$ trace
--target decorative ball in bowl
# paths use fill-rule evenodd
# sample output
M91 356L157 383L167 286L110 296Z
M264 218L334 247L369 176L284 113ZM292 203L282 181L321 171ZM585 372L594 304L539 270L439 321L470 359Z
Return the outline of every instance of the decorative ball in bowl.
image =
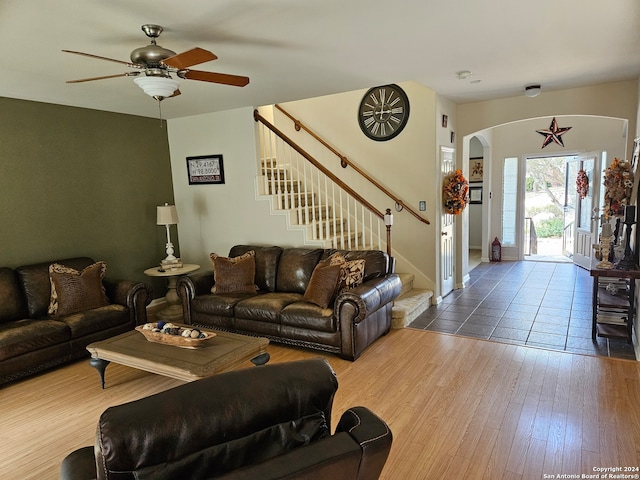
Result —
M135 329L144 335L147 340L151 342L181 347L182 348L201 348L206 346L209 341L217 335L213 332L204 330L186 325L176 324L162 321L160 322L153 322L138 326Z

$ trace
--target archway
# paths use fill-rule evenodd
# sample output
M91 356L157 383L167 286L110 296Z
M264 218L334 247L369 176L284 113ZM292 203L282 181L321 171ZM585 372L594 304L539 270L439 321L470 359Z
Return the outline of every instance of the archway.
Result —
M470 163L478 150L478 141L482 148L483 171L482 186L482 206L481 261L489 262L489 246L494 237L503 238L503 211L502 207L503 179L503 163L507 157L518 160L519 178L523 184L525 158L542 154L563 155L568 153L597 151L606 152L606 157L610 162L614 157L626 158L628 140L626 135L628 124L627 119L597 116L568 115L555 117L562 126L572 127L571 134L564 137L565 146L553 144L542 147L543 139L536 130L547 128L552 117L538 117L506 123L472 133L463 137L461 161L467 175L471 174ZM523 256L524 197L522 193L523 187L519 187L517 213L518 224L516 228L519 232L512 243L503 243L502 258L506 260L521 260ZM470 241L470 230L473 218L470 207L467 211L467 223L458 231L460 238L461 265L467 268L462 274L463 279L468 279L469 265L469 247L474 246Z

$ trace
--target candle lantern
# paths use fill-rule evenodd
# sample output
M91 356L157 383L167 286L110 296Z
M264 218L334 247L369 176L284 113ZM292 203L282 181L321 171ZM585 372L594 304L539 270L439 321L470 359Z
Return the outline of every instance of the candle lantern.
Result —
M501 244L497 236L495 238L491 245L491 261L494 262L501 262Z

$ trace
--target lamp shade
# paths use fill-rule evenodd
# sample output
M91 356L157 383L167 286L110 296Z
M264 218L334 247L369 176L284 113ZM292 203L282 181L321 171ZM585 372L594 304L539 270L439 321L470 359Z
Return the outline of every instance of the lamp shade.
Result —
M178 224L178 219L177 210L175 206L166 204L163 206L157 206L157 225L169 225Z
M160 97L161 98L166 98L172 96L179 86L179 82L170 78L158 76L145 76L134 78L134 82L148 95L154 98Z

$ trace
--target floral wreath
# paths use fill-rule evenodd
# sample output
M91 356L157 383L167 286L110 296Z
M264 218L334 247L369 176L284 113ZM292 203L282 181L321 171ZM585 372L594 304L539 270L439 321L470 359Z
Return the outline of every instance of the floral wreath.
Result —
M622 216L624 212L624 208L628 203L630 199L633 186L634 176L631 170L629 162L625 161L621 161L615 157L612 164L604 170L604 178L603 182L605 189L605 196L604 194L605 204L603 210L606 215L613 216Z
M469 186L468 182L462 174L462 171L458 169L446 176L444 180L443 191L443 201L445 212L450 214L457 215L463 211L469 201Z
M589 180L587 175L584 169L582 169L577 173L576 185L576 189L580 199L584 199L587 195L589 190Z

